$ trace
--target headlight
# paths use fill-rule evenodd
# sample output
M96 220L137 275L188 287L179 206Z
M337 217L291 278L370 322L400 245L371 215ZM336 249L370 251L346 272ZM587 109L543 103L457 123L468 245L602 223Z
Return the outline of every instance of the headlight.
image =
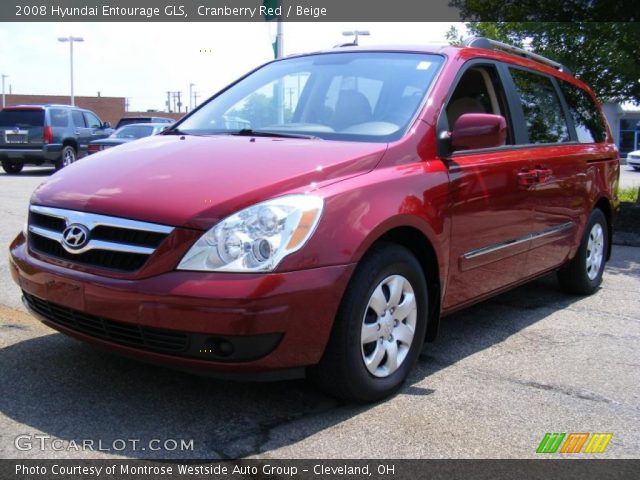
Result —
M226 218L204 234L190 249L179 264L178 270L187 270L230 272L261 272L272 271L284 257L300 249L312 234L320 218L323 207L323 200L319 197L308 195L290 195L269 200L247 208Z

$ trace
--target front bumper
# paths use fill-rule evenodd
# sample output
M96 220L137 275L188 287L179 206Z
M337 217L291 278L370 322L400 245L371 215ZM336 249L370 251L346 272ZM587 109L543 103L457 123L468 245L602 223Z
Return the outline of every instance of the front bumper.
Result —
M627 156L626 161L628 165L636 167L640 167L640 157L633 157Z
M174 271L142 279L131 280L115 279L63 268L40 260L30 255L24 235L20 234L10 247L10 268L13 279L24 292L26 306L44 323L62 332L112 351L144 360L184 369L248 375L296 369L317 363L323 354L341 298L355 265L332 266L284 273L256 274L232 274Z

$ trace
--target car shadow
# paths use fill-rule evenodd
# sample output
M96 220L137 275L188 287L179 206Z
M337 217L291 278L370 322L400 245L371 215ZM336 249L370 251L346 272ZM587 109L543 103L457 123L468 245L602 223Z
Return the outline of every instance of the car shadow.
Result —
M245 457L292 444L368 410L371 406L348 404L321 394L302 380L271 383L239 383L194 376L108 354L59 334L54 333L19 342L0 350L0 383L3 387L0 403L2 413L23 426L21 433L30 435L41 433L80 444L86 439L105 447L122 446L118 439L139 439L142 446L152 439L193 442L193 450L134 450L130 443L120 450L111 449L110 454L149 459L217 459ZM548 276L444 319L438 341L427 345L416 368L399 394L427 396L435 392L427 386L429 375L500 342L580 298L560 293L554 276ZM14 458L32 454L14 449L14 437L5 434L3 450ZM56 456L56 452L47 451L46 456Z
M49 176L56 172L55 168L51 167L27 167L18 174L7 174L4 170L0 170L0 176L11 177L42 177Z

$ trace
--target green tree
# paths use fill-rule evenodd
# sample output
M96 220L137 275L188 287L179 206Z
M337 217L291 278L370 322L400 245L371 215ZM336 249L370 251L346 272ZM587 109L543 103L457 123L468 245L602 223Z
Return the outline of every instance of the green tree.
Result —
M244 102L242 107L229 111L226 115L240 118L241 119L250 122L251 128L256 129L271 126L278 124L278 112L274 97L268 96L261 93L253 93ZM284 123L289 123L292 116L290 108L284 107Z
M506 4L503 0L454 0L449 4L460 9L462 18L471 21L465 24L469 34L483 36L522 47L566 65L576 77L589 84L601 101L633 101L640 104L640 22L604 22L599 20L603 19L622 18L623 14L634 16L640 2L606 2L595 0L589 3L566 0L542 0L537 2L525 1ZM460 36L457 30L451 29L446 36L452 44L460 43ZM488 22L474 20L492 18L506 21ZM517 19L527 19L531 22L511 21ZM571 21L572 15L581 21Z

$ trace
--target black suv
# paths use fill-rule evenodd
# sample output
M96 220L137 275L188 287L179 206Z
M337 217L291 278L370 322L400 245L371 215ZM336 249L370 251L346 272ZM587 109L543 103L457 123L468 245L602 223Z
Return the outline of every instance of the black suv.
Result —
M108 122L102 122L96 114L88 110L70 106L46 104L47 105L26 105L12 106L0 110L0 159L5 172L13 174L19 173L25 164L41 165L47 163L53 163L58 170L72 163L85 154L90 141L106 137L113 132Z

